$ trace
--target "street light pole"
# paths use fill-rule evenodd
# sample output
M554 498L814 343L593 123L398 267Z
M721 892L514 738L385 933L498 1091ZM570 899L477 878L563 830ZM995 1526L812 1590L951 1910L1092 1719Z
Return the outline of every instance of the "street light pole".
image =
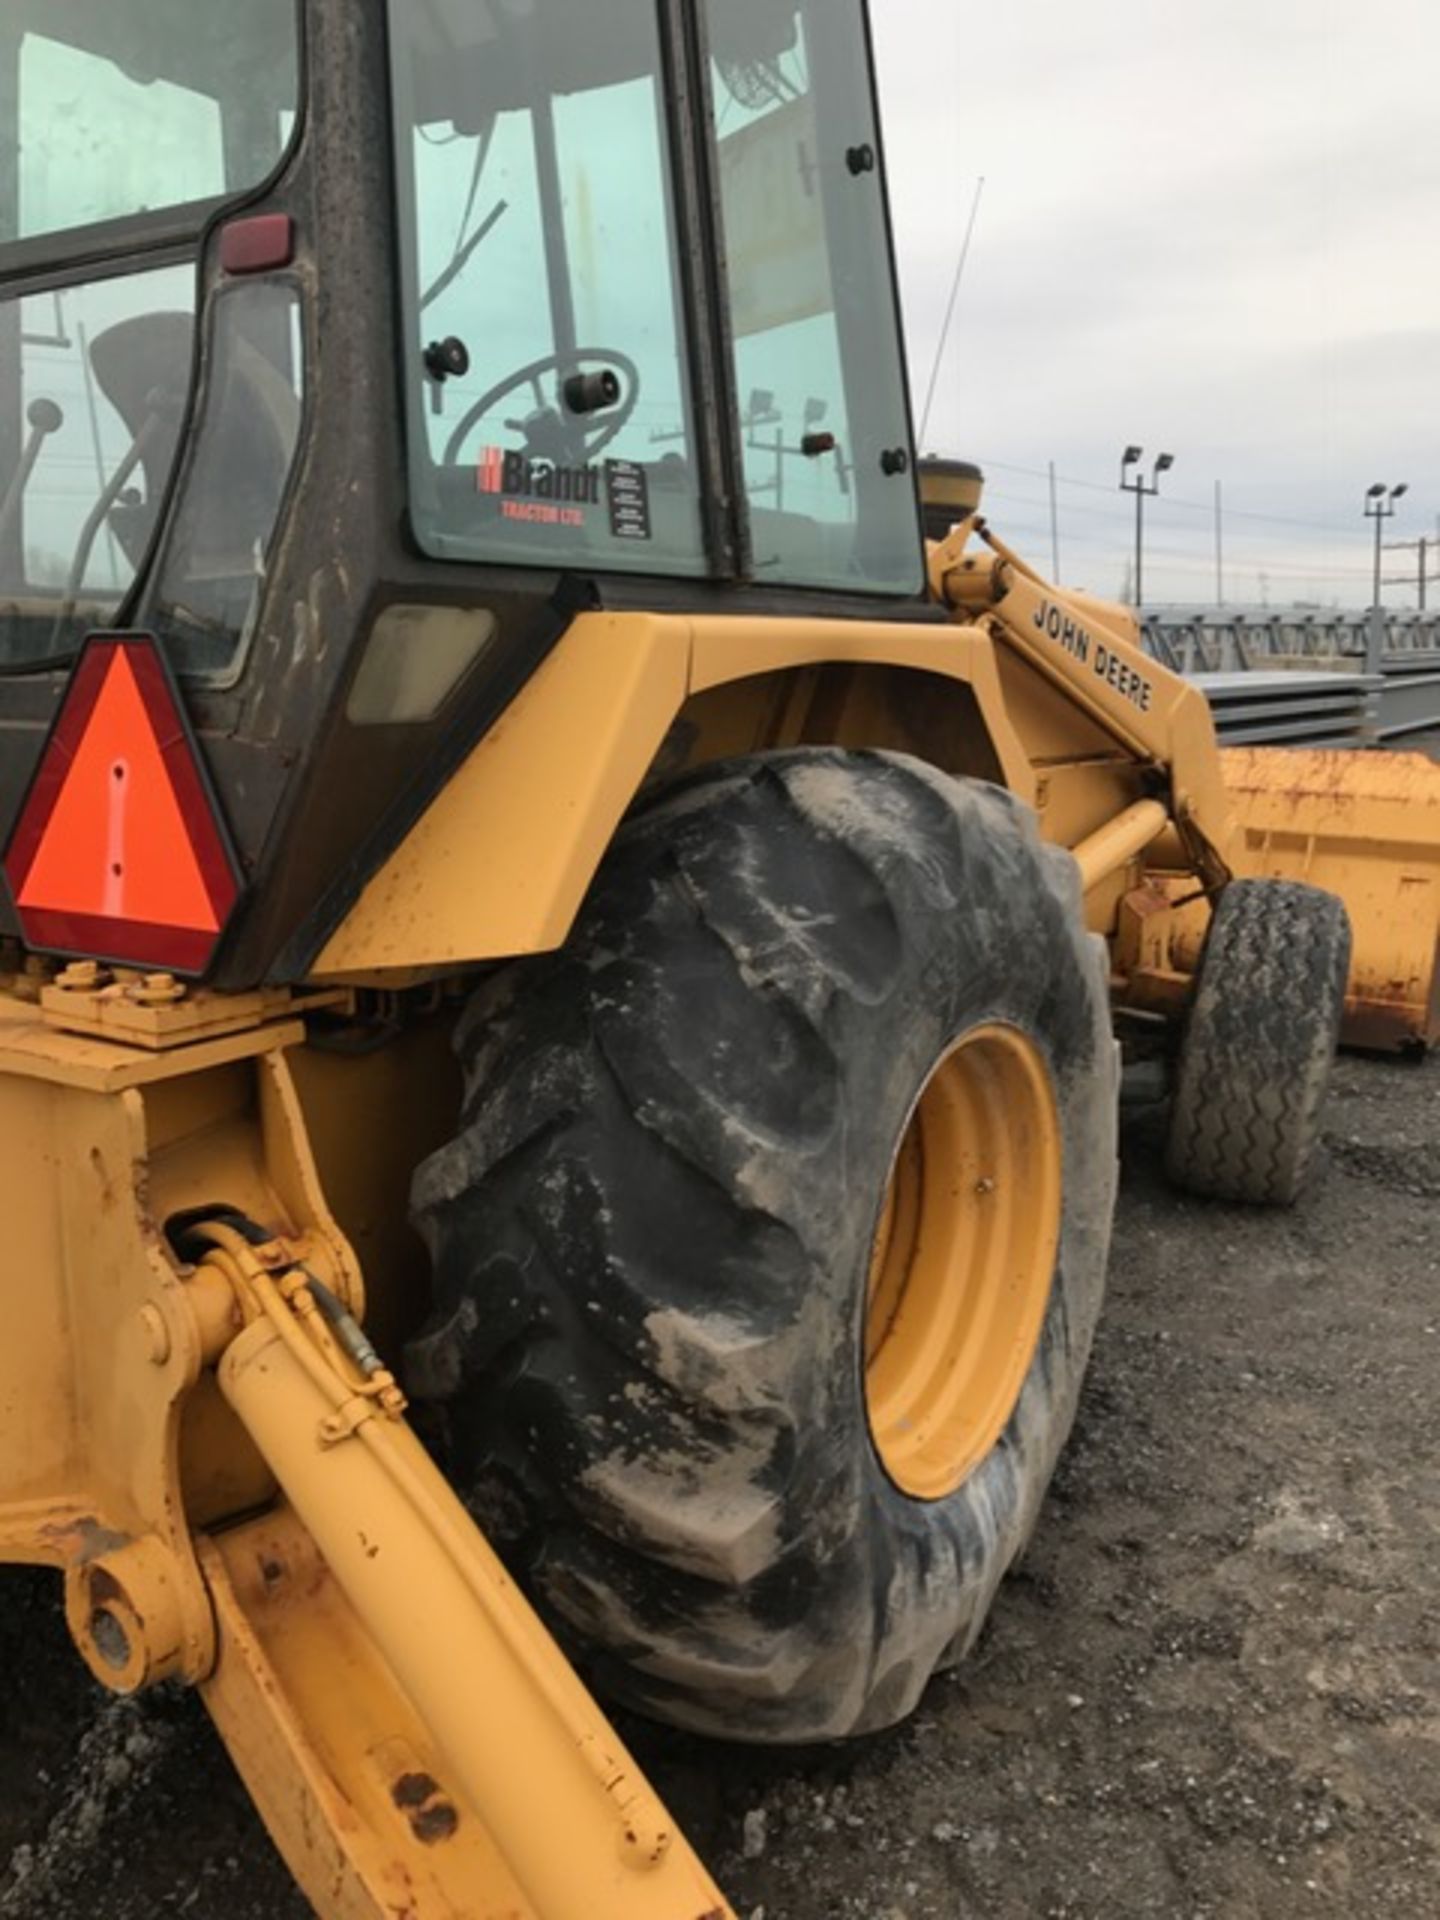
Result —
M1396 501L1409 490L1406 482L1388 488L1386 483L1375 483L1366 492L1364 503L1364 515L1374 522L1374 565L1373 608L1378 615L1382 602L1382 534L1384 521L1394 516Z
M1138 467L1143 455L1143 448L1132 444L1127 446L1121 456L1120 490L1133 493L1136 499L1136 535L1134 603L1137 610L1143 608L1143 552L1144 530L1143 510L1145 497L1159 494L1158 482L1160 474L1169 470L1174 464L1173 456L1164 452L1157 456L1151 478L1148 483ZM1133 477L1128 477L1133 469Z

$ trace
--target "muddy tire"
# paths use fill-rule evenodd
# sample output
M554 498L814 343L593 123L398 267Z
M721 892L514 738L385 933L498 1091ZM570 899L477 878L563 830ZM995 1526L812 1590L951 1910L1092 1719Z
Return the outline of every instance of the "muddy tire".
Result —
M1171 1106L1166 1164L1172 1181L1191 1193L1247 1203L1290 1205L1299 1193L1316 1144L1343 1013L1351 943L1349 920L1339 898L1300 883L1239 879L1225 888L1210 925L1184 1032Z
M812 750L735 763L698 777L622 831L565 951L509 970L479 991L457 1036L468 1087L461 1135L419 1170L414 1212L435 1256L436 1309L408 1354L408 1375L456 1483L594 1685L646 1714L734 1739L807 1742L876 1729L908 1713L935 1667L974 1642L1001 1577L1025 1544L1072 1417L1101 1302L1114 1194L1117 1075L1099 946L1083 933L1074 862L1038 842L1029 814L998 788L952 780L901 756ZM991 1347L968 1434L930 1405L942 1458L906 1452L904 1364L890 1382L888 1452L872 1429L873 1348L905 1354L873 1299L897 1239L897 1182L932 1087L954 1083L956 1113L974 1123L926 1185L1011 1223L989 1301L1001 1329L1029 1260L1034 1326L1009 1326L1009 1359ZM1052 1128L1054 1229L1044 1242L1046 1194L1039 1139Z

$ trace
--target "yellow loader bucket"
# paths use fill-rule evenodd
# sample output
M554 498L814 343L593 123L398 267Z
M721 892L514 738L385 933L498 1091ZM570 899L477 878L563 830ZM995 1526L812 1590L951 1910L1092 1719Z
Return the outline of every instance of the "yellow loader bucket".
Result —
M1341 897L1348 910L1355 936L1343 1042L1352 1046L1388 1050L1420 1049L1440 1040L1440 766L1424 755L1328 749L1245 748L1222 751L1223 778L1241 827L1231 854L1236 875L1280 877L1312 883Z

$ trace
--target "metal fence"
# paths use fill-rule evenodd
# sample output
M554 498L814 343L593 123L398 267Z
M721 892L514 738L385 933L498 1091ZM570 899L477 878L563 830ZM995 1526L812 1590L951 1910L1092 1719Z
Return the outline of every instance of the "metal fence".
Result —
M1153 657L1206 686L1224 738L1373 746L1440 725L1440 613L1370 613L1228 608L1214 609L1155 609L1143 617L1144 644Z

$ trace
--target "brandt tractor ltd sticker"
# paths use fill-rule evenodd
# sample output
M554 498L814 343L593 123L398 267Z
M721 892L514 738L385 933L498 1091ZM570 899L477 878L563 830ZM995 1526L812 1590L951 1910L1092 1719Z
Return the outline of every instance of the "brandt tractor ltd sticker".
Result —
M481 450L477 474L478 490L483 494L500 497L500 511L503 519L581 529L587 524L587 509L601 501L601 471L597 465L567 466L490 446Z
M481 451L476 472L479 493L497 498L502 519L567 529L584 529L589 521L588 509L606 501L610 535L617 540L648 541L653 537L648 470L639 463L614 459L598 464L571 466L487 445Z

